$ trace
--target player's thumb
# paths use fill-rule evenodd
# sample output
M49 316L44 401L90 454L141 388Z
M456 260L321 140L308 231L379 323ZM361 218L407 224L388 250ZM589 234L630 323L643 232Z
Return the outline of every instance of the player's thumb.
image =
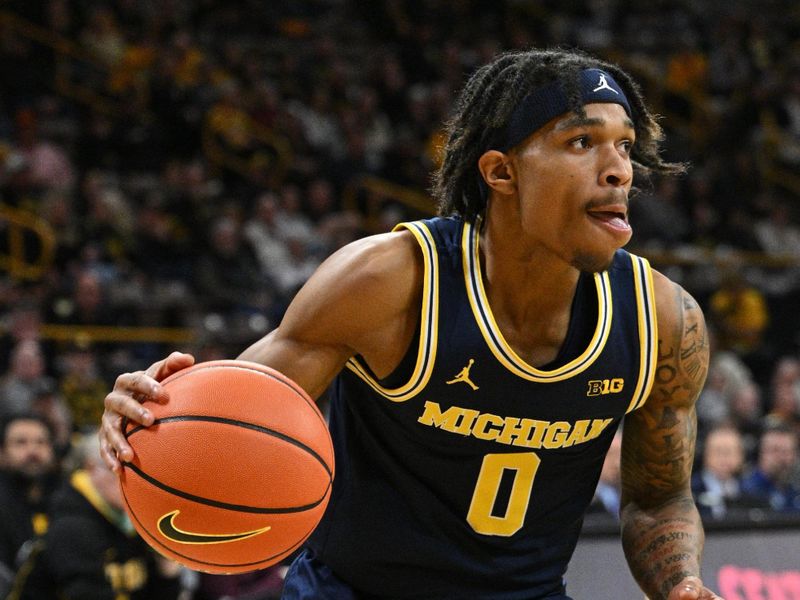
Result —
M674 587L667 600L698 600L703 587L702 581L698 578L694 576L690 576L683 579L678 585Z
M151 365L147 370L145 374L159 381L161 381L170 375L185 368L192 366L196 359L190 354L179 352L172 352L168 357Z

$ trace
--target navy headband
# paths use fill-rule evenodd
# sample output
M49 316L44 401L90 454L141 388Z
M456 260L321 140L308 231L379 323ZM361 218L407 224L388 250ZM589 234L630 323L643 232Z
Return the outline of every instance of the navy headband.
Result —
M517 145L552 119L570 111L571 107L561 81L553 81L532 91L516 106L504 131L489 148L505 152ZM579 88L583 104L596 103L615 103L623 106L628 116L632 119L632 110L622 89L609 73L597 68L583 69L579 74Z

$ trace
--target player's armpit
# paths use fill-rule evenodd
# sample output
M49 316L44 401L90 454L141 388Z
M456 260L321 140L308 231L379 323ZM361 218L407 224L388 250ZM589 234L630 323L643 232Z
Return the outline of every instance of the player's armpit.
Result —
M702 526L690 492L691 470L695 452L696 426L695 403L704 384L709 362L708 339L702 312L694 299L678 286L659 275L655 280L658 304L659 354L654 386L644 406L625 418L622 455L622 533L624 550L633 575L651 599L667 598L672 588L687 576L699 576L701 556L704 538Z

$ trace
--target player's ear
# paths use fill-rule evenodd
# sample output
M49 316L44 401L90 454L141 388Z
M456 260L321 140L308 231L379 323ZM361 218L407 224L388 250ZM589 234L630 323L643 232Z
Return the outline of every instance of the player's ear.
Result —
M478 167L482 177L488 187L493 190L501 194L506 195L512 193L514 184L513 172L512 171L509 156L497 150L488 150L478 158Z

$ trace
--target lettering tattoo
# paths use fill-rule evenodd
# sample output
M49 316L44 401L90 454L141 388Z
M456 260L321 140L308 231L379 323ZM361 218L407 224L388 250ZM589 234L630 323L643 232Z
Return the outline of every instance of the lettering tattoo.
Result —
M673 587L687 576L699 575L700 559L704 538L702 526L690 493L690 478L695 449L696 427L695 403L704 384L709 362L709 345L702 312L693 298L678 286L674 286L671 309L659 323L659 346L654 386L644 406L626 417L625 434L622 456L623 501L622 526L623 547L633 575L651 600L666 599Z

